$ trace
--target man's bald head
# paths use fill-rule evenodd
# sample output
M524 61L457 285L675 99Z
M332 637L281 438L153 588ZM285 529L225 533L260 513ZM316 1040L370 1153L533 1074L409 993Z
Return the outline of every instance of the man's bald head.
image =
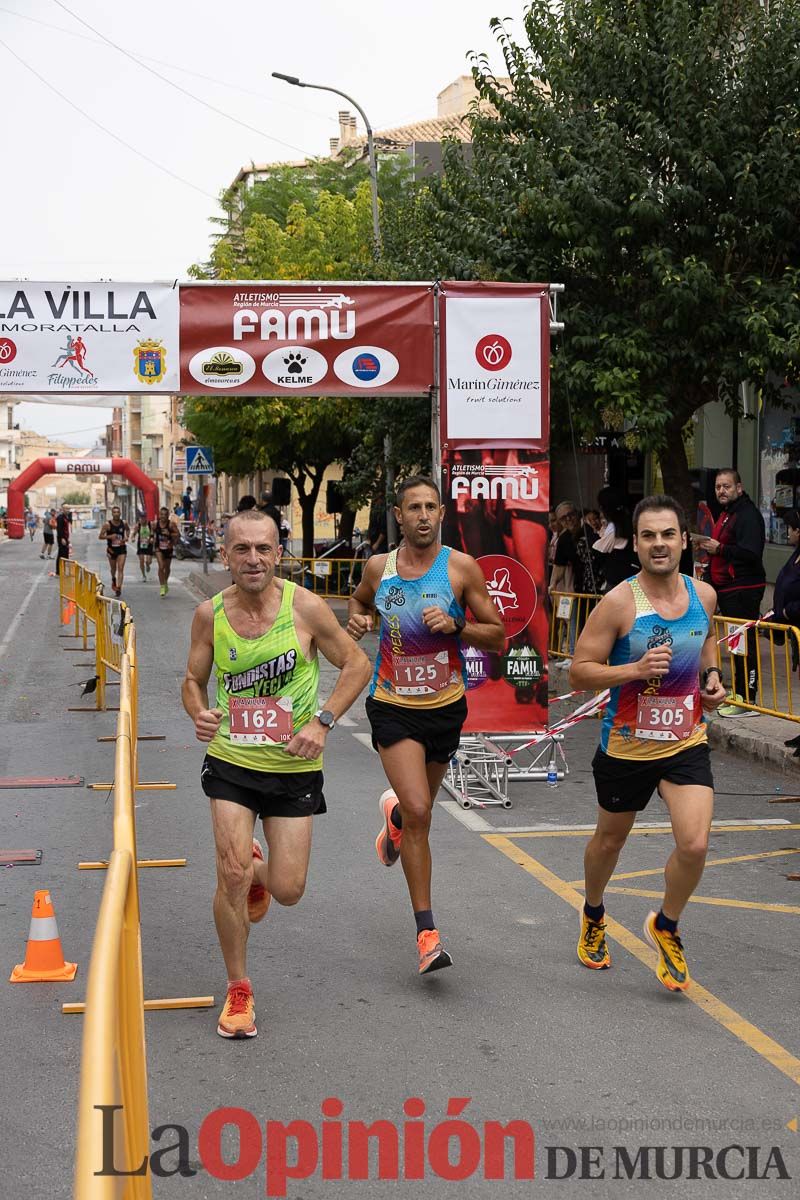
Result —
M236 535L242 536L244 526L248 531L247 536L253 536L248 527L254 522L263 521L271 522L275 526L276 536L276 546L280 545L280 515L271 509L260 510L256 509L247 509L236 513L228 520L225 531L224 542L226 549L234 543Z

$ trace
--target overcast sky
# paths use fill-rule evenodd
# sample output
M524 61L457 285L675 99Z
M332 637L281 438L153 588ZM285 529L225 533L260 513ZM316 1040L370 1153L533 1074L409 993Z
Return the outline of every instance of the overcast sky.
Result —
M294 88L269 77L275 69L354 94L376 130L436 115L436 94L469 68L469 51L487 52L494 67L502 72L502 59L488 24L492 16L511 17L511 27L521 39L524 0L369 0L308 0L293 4L263 0L117 0L112 5L95 0L0 0L0 72L4 92L3 187L0 191L0 278L77 282L96 279L141 280L184 278L190 264L208 258L210 225L219 192L249 162L287 161L328 153L328 139L338 133L337 111L346 104L334 95ZM88 446L108 419L108 409L25 404L17 410L22 426ZM132 60L97 36L102 34L147 65ZM150 72L147 66L195 96L193 100Z

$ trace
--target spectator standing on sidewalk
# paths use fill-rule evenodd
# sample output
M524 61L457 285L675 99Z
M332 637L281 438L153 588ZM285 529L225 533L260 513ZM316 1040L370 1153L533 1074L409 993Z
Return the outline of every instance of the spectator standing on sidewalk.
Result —
M766 577L763 561L765 538L764 520L759 510L744 491L739 473L734 468L725 468L717 472L714 491L721 510L710 537L698 539L698 546L710 555L707 579L717 591L719 612L724 616L744 620L758 619L765 588ZM747 633L747 657L735 655L731 702L718 709L720 716L739 716L747 713L734 702L753 701L756 690L757 668L757 646L755 628Z
M637 573L639 564L632 546L632 522L624 495L607 486L598 493L598 502L604 521L600 534L592 548L593 560L597 567L597 574L602 580L600 591L607 593L624 580Z
M70 509L64 501L56 520L56 540L57 546L56 569L56 576L60 576L60 564L63 559L68 559L70 555L71 521Z

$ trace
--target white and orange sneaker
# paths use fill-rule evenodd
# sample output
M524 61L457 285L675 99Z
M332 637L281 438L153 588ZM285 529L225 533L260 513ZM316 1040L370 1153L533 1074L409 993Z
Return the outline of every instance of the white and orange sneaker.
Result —
M263 884L254 881L249 890L247 899L248 915L251 923L256 923L262 920L268 909L271 899L271 895ZM257 839L253 837L253 858L263 862L264 858L263 850Z
M225 1003L219 1017L217 1032L221 1036L229 1039L257 1037L255 1018L254 997L249 979L244 979L229 985Z
M384 825L377 837L375 844L378 857L383 865L390 866L396 862L400 856L400 846L402 834L402 830L395 827L391 820L391 815L398 803L397 797L392 789L388 789L381 796L379 800L379 807L384 820Z
M438 931L434 930L424 930L419 934L417 939L419 958L419 974L426 974L452 965L452 959L449 953L444 949Z

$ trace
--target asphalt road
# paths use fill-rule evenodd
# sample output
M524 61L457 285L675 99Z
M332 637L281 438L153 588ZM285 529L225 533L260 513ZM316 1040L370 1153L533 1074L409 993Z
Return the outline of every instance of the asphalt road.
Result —
M433 816L434 913L455 959L454 969L418 979L413 922L401 870L380 867L373 848L383 778L367 741L362 698L330 739L325 772L329 814L318 819L307 894L295 909L274 908L251 935L249 969L256 995L259 1037L249 1042L225 1042L214 1032L226 982L212 921L213 857L207 804L197 784L202 752L182 711L179 695L195 598L182 584L191 566L176 563L170 596L160 599L156 582L138 583L132 555L125 595L136 621L141 665L140 732L165 735L140 747L142 779L175 781L176 791L141 791L136 801L140 857L187 857L187 868L140 872L146 996L216 995L215 1009L148 1013L146 1020L151 1126L180 1125L186 1129L188 1175L154 1179L155 1197L226 1197L237 1184L202 1167L197 1134L206 1116L225 1105L246 1111L244 1151L253 1155L253 1172L237 1185L239 1198L266 1194L264 1141L273 1148L268 1188L280 1194L281 1131L295 1121L305 1179L287 1181L287 1195L298 1198L529 1196L533 1187L562 1196L795 1197L800 1166L797 1023L799 886L784 877L800 868L800 806L768 804L787 779L743 759L716 754L717 813L711 851L707 872L680 926L696 984L686 996L670 996L657 982L641 930L671 845L661 802L653 801L625 852L606 905L615 922L610 972L588 973L575 957L582 854L594 807L589 765L598 725L589 721L568 736L569 777L554 790L542 783L513 785L514 808L463 811L443 796ZM107 857L112 843L109 794L82 788L0 791L0 848L42 848L42 867L0 868L0 957L6 977L24 954L34 888L50 887L66 956L80 964L73 984L2 985L0 1192L56 1200L70 1195L82 1017L61 1015L61 1001L82 998L104 874L76 871L78 860ZM57 623L57 584L28 541L0 544L0 776L79 774L89 782L111 779L114 746L95 740L114 731L115 715L69 712L91 670L91 654L68 652ZM534 1131L536 1180L516 1179L510 1151L503 1181L488 1180L483 1150L494 1143L485 1123L513 1121ZM394 1125L400 1151L397 1167L358 1154L358 1123ZM76 558L107 571L95 535L77 533ZM423 1182L412 1178L420 1128L428 1139ZM448 1132L452 1164L464 1163L461 1181L449 1180L443 1145ZM222 1143L229 1162L238 1160L230 1128ZM443 1127L450 1098L462 1099L452 1124ZM173 1130L152 1141L154 1150L178 1140ZM334 1152L339 1134L345 1145L341 1171ZM348 1180L363 1160L368 1180ZM177 1168L174 1152L161 1161L162 1170ZM341 1101L322 1117L326 1097Z

